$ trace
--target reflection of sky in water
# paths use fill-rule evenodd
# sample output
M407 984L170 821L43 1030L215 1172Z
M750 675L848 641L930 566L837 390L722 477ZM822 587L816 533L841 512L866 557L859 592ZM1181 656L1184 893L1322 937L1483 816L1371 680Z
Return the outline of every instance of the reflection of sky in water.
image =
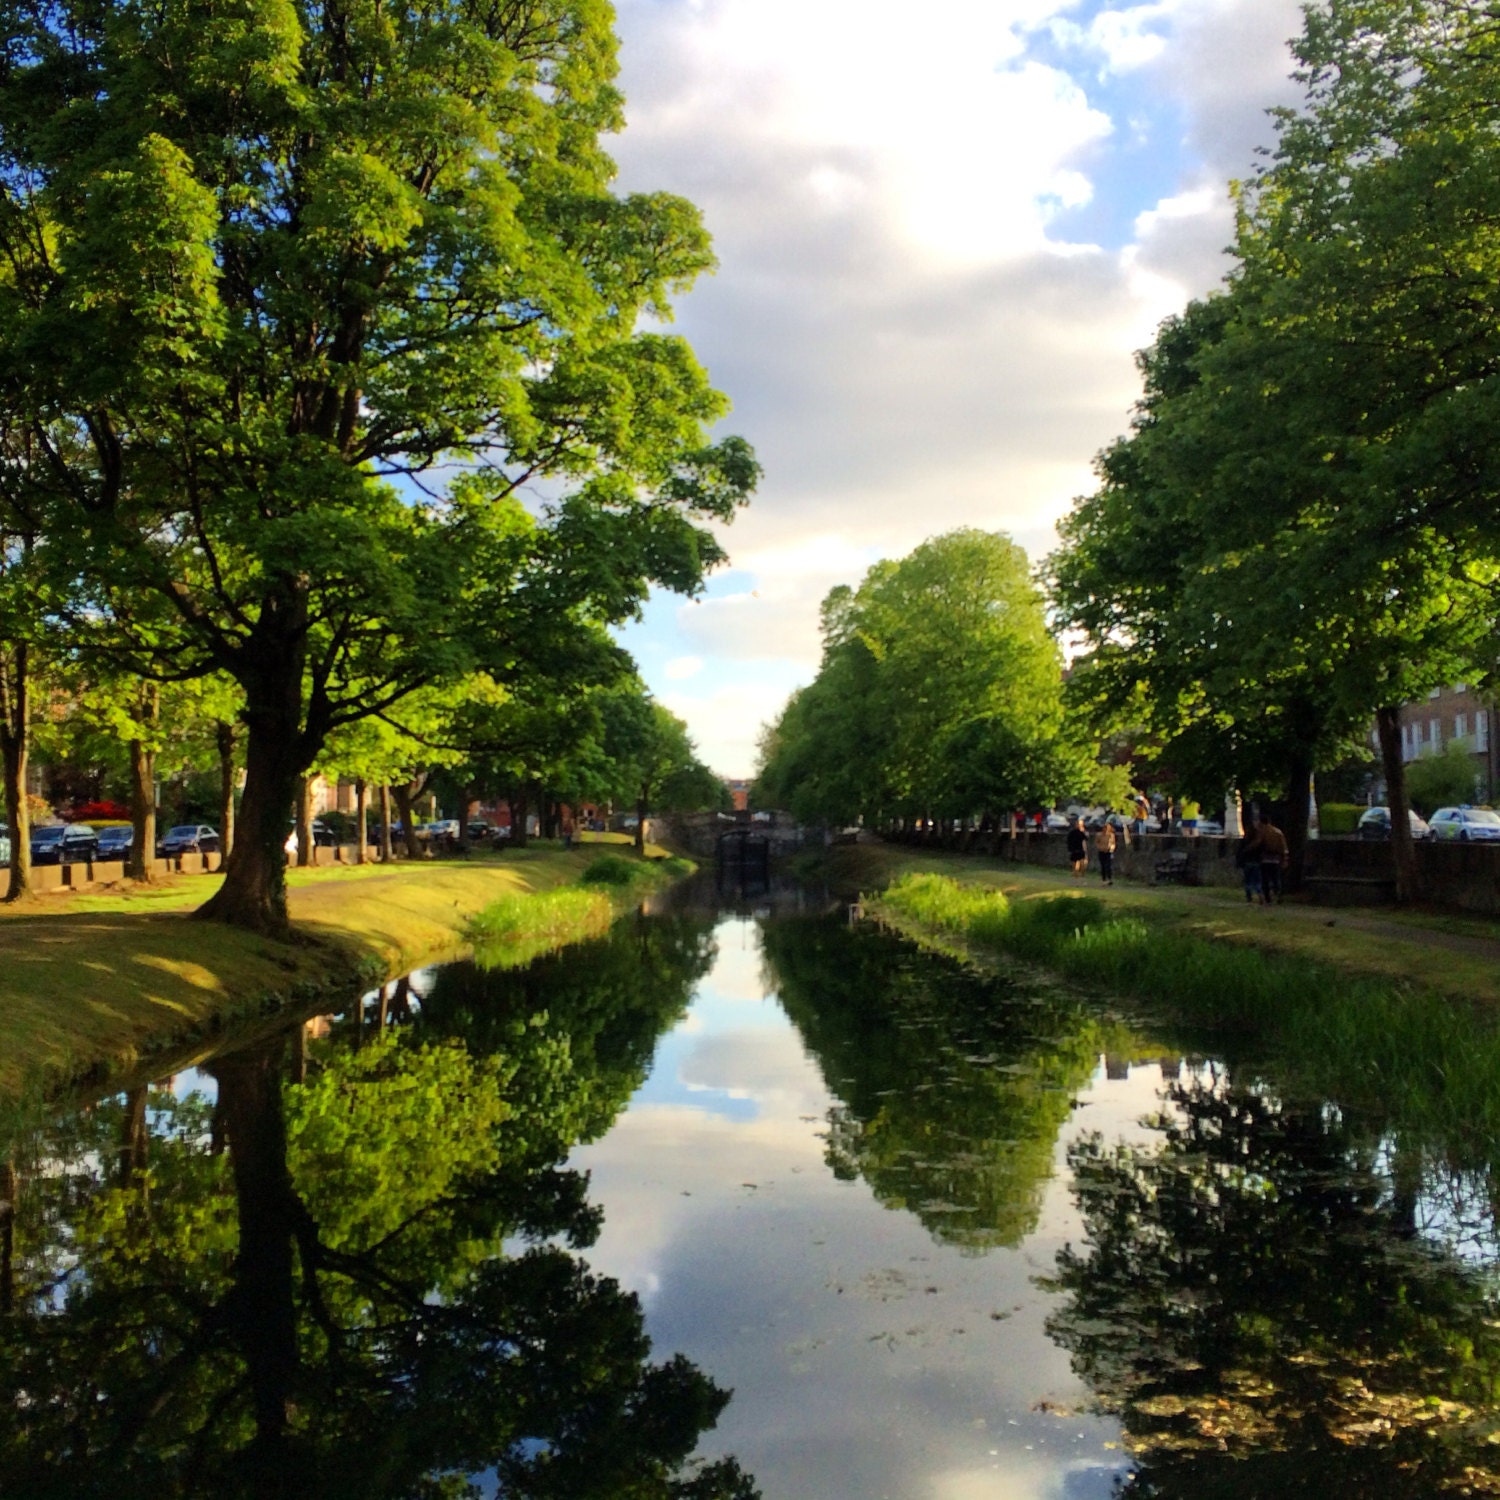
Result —
M1125 1463L1115 1422L1087 1414L1089 1395L1042 1327L1053 1299L1035 1285L1062 1244L1081 1233L1062 1170L1067 1143L1084 1129L1145 1139L1138 1120L1158 1106L1158 1067L1135 1067L1127 1079L1107 1080L1103 1064L1059 1142L1040 1227L1018 1250L974 1255L937 1243L912 1214L881 1208L864 1182L838 1182L823 1161L826 1114L835 1101L774 998L765 996L754 926L727 921L718 930L719 956L685 1021L661 1044L652 1076L607 1138L575 1153L572 1163L593 1173L592 1197L605 1211L605 1228L588 1261L642 1295L657 1358L680 1350L735 1395L709 1442L711 1451L735 1453L772 1500L1104 1500Z

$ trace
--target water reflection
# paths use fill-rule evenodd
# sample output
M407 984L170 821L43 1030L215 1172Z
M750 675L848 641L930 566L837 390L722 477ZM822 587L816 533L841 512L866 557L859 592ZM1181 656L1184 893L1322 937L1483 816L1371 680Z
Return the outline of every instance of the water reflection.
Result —
M1324 1103L1292 1104L1205 1071L1169 1089L1155 1144L1145 1147L1089 1136L1075 1144L1068 1159L1087 1228L1085 1245L1060 1255L1056 1285L1068 1298L1049 1326L1107 1405L1122 1414L1139 1466L1127 1492L1144 1497L1321 1495L1391 1497L1500 1493L1494 1445L1500 1438L1500 1348L1493 1280L1420 1234L1415 1209L1424 1192L1422 1154L1383 1141Z
M1327 1097L1298 1102L1274 1071L1187 1061L1158 1023L1133 1029L1067 993L977 975L817 911L823 899L772 887L726 920L685 891L611 936L515 971L431 970L386 988L345 1013L215 1058L200 1088L133 1089L0 1146L0 1373L13 1395L0 1419L0 1494L26 1496L534 1497L538 1500L739 1500L755 1490L730 1453L741 1455L770 1500L1105 1500L1105 1496L1352 1497L1500 1494L1494 1173Z
M0 1325L0 1369L15 1396L0 1424L0 1491L16 1495L415 1496L749 1497L755 1490L731 1460L695 1467L688 1458L728 1396L681 1356L652 1364L639 1304L580 1258L599 1230L584 1178L560 1164L577 1137L603 1128L639 1080L659 1028L680 1014L708 956L703 926L681 922L623 929L616 940L571 951L539 1004L538 977L447 970L423 1001L418 1024L378 1031L358 1014L304 1049L279 1036L212 1062L218 1096L135 1093L76 1115L13 1151L24 1160L12 1260L14 1311Z
M831 1114L826 1160L837 1177L865 1179L886 1207L911 1210L939 1240L974 1250L1016 1246L1036 1229L1060 1131L1105 1049L1132 1043L1074 999L993 979L835 923L803 921L768 925L763 935L768 987L773 988L840 1101Z

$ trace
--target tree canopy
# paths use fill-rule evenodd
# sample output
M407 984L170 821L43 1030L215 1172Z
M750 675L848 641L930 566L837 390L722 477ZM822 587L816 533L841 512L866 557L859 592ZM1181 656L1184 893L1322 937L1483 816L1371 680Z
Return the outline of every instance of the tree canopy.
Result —
M621 124L611 7L597 0L354 9L260 0L222 16L80 3L43 10L19 3L6 10L7 66L0 81L0 353L7 371L0 420L27 459L0 467L0 489L48 535L65 538L72 636L155 677L225 672L245 693L247 780L239 838L211 914L275 931L285 924L279 852L294 788L331 731L477 666L508 681L570 621L617 621L636 609L651 582L691 591L722 552L701 522L728 518L756 481L756 463L743 441L706 435L727 408L682 339L640 327L712 263L708 242L692 206L664 194L614 195L600 136ZM538 510L522 504L523 486L550 475L559 497Z
M804 820L834 823L997 813L1058 796L1083 770L1062 733L1061 655L1049 631L1024 553L1006 536L966 528L928 541L903 560L876 564L857 590L838 587L823 602L823 660L816 680L796 695L763 737L760 797L786 806Z

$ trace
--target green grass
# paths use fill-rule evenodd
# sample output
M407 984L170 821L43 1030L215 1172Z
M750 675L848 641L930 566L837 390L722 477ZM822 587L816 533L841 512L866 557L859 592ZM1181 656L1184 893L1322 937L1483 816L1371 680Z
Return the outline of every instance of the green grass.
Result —
M0 913L0 1098L13 1098L80 1080L124 1077L150 1057L189 1060L227 1026L239 1027L281 1007L342 999L350 990L466 951L469 921L498 901L526 905L580 880L599 850L548 845L478 859L289 871L289 906L301 940L285 945L216 924L193 922L187 916L219 884L215 876L185 876L156 886L33 900ZM682 871L682 863L664 859L648 865L632 854L620 854L647 882ZM564 941L574 929L544 904L542 924ZM517 932L517 951L537 938Z
M1438 1132L1485 1155L1500 1138L1500 1025L1491 1011L1406 984L1348 972L1298 956L1259 950L1153 922L1138 914L1112 912L1100 898L1049 891L1016 901L998 888L971 886L930 872L905 875L867 903L869 910L915 938L937 934L983 953L1005 954L1046 968L1088 991L1142 1001L1155 1015L1246 1040L1296 1086L1387 1115L1401 1127Z

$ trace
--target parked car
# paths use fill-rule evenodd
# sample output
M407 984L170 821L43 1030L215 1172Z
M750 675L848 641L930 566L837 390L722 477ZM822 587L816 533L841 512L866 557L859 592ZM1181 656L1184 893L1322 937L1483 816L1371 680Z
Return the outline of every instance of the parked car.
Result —
M1442 841L1500 841L1500 813L1485 807L1466 806L1439 808L1431 819L1432 838Z
M134 830L129 826L113 826L98 830L98 847L97 858L101 861L124 860L133 846Z
M333 832L323 821L315 819L311 826L311 830L314 848L334 846L336 842ZM298 838L294 819L289 835L284 842L284 850L288 856L296 856L298 849ZM399 825L394 825L393 834L399 832Z
M1047 814L1044 823L1045 831L1050 832L1066 832L1072 825L1072 821L1068 816L1055 811Z
M1361 815L1356 826L1356 837L1367 840L1385 840L1391 837L1391 819L1389 806L1378 805L1367 808ZM1433 836L1429 824L1414 811L1409 810L1409 823L1413 840L1422 840Z
M472 841L483 841L490 836L492 829L491 825L487 820L477 819L471 819L467 825L467 836Z
M457 839L459 835L459 824L457 819L439 819L431 822L419 831L419 836L431 839Z
M66 864L91 861L97 857L97 836L93 828L86 824L50 825L34 828L31 835L31 856L33 864Z
M11 857L11 840L8 826L0 823L0 865L8 865Z
M200 853L217 852L220 847L219 835L217 830L208 825L179 825L171 828L158 843L158 854L164 857L173 857L188 853Z
M1224 833L1224 828L1222 823L1214 819L1201 817L1196 820L1195 831L1198 836L1205 837L1222 837Z

